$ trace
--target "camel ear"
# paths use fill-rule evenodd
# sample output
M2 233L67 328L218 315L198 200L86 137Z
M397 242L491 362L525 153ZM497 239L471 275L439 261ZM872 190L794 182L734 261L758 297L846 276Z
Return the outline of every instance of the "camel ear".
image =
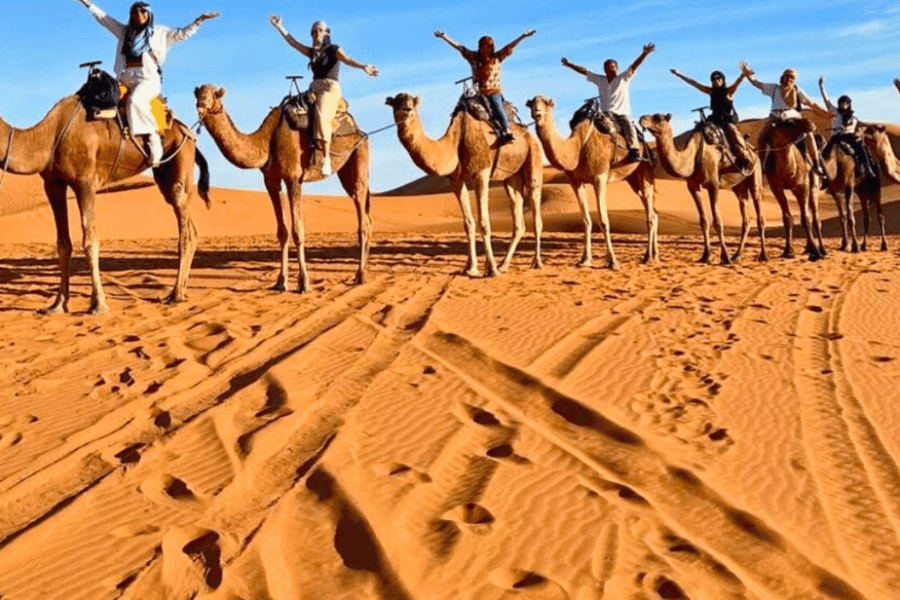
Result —
M194 93L195 97L198 97L200 92L200 87L198 86L196 86L194 90Z
M225 95L227 90L224 88L219 88L216 92L216 97L220 99Z
M420 101L420 97L418 96L413 96L413 106L416 108L418 108Z
M394 100L395 100L393 96L388 96L385 101L386 106L387 105L392 106L394 105Z
M885 125L875 124L874 124L870 127L873 127L876 131L884 133L887 129Z
M555 102L554 99L550 98L547 101L548 106L553 107L555 106Z
M665 121L669 122L670 121L672 116L671 113L666 113L664 116Z

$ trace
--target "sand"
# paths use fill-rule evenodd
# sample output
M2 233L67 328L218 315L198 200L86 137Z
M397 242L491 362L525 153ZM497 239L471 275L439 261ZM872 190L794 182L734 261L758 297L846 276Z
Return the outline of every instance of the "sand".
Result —
M803 257L780 259L779 211L766 199L770 262L754 262L760 243L754 233L743 262L733 267L696 264L701 252L695 211L682 181L658 181L661 262L643 266L643 210L626 185L614 184L608 193L620 270L602 270L601 239L595 234L595 267L581 268L580 216L564 179L548 170L544 198L544 270L530 270L534 241L526 237L509 273L490 279L462 277L466 247L455 199L431 179L373 198L374 237L367 284L351 286L356 263L355 212L348 198L313 196L304 199L312 293L270 292L279 268L270 201L260 192L214 189L211 211L196 200L193 210L201 236L184 304L162 305L176 272L174 218L156 191L139 178L98 199L101 266L110 313L88 316L90 287L83 256L76 259L70 314L43 316L36 312L52 302L58 279L52 218L34 178L8 178L0 196L5 215L0 221L0 599L9 600L193 599L673 599L894 598L900 596L900 366L900 314L893 308L900 291L897 189L886 187L890 249L852 254L838 251L833 202L822 196L830 256L814 264ZM492 190L496 253L505 250L510 215L499 189ZM725 193L722 205L732 247L741 221L733 195Z

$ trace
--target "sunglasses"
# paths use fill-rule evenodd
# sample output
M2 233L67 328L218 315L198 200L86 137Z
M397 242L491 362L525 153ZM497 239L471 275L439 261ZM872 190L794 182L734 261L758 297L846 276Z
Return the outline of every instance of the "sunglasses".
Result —
M142 13L147 14L148 10L144 7L136 7L131 10L131 14Z

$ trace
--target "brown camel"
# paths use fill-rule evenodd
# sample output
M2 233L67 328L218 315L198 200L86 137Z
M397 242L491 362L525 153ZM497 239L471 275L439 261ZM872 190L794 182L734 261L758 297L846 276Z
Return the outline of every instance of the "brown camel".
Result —
M537 133L549 162L566 173L580 206L584 228L584 251L579 266L589 266L592 260L591 239L592 225L586 186L593 186L598 208L598 213L606 244L606 266L615 269L618 265L612 246L606 199L607 183L625 179L641 200L644 206L648 230L648 242L644 263L658 259L657 233L658 229L658 218L654 205L654 183L652 166L646 162L620 164L627 152L624 139L619 135L602 134L587 120L578 123L566 139L561 138L553 117L554 100L538 96L526 102L535 121Z
M888 126L880 124L864 124L861 128L862 139L877 162L881 175L894 182L900 184L900 161L897 157L893 148L892 137L896 140L898 132L895 125L893 132L889 133ZM888 248L885 233L885 218L882 205L880 181L879 185L872 190L867 203L860 195L860 202L863 214L863 239L861 245L862 250L866 249L871 206L875 207L879 223L882 243L880 249L885 252Z
M668 174L685 180L698 212L701 231L703 235L704 250L700 262L709 263L711 252L708 221L702 203L700 191L706 188L712 217L719 239L722 264L728 264L739 261L749 235L748 201L752 198L757 217L757 225L761 247L758 261L768 260L765 249L765 219L760 207L762 192L762 175L758 159L752 155L752 170L748 176L738 170L730 162L726 163L723 148L719 145L707 143L701 131L693 130L674 138L670 114L643 115L638 122L642 127L648 129L657 141L657 150L662 166ZM738 249L733 257L729 257L718 202L719 187L731 188L739 200L742 220L741 238Z
M277 223L277 235L281 252L281 269L273 290L285 291L288 274L289 250L288 231L281 198L282 183L286 186L290 209L293 241L297 249L300 272L298 290L302 294L310 289L310 281L305 258L305 235L301 203L302 184L306 181L315 181L323 179L320 169L310 165L312 153L307 132L292 129L279 107L273 108L256 131L248 135L238 131L221 102L226 90L211 84L205 84L195 89L196 106L200 120L207 129L224 156L233 164L243 169L258 168L263 173L264 183L274 209ZM355 203L358 220L358 238L360 256L355 284L364 283L372 230L372 221L370 215L370 192L368 182L369 148L367 135L358 133L334 136L330 151L333 168L345 190Z
M400 141L416 165L429 174L448 177L461 208L469 247L469 256L464 272L473 277L479 275L476 253L475 226L468 194L469 186L475 192L484 244L486 276L495 276L498 272L491 241L491 227L488 203L489 181L501 181L510 200L513 219L513 232L508 250L498 270L507 271L515 251L525 231L523 208L523 196L528 198L533 212L535 239L535 255L532 268L542 268L541 248L542 222L540 208L540 196L543 176L541 151L537 142L524 126L514 123L510 124L515 138L512 143L498 147L495 135L487 123L474 118L463 110L454 115L446 132L439 140L431 139L424 133L418 113L419 98L405 93L386 98L386 104L392 107Z
M868 228L870 206L875 206L880 216L883 250L887 248L884 236L884 220L881 202L881 183L879 178L858 177L856 173L856 161L852 155L847 152L841 144L836 144L832 149L827 159L823 160L828 179L828 192L833 198L837 207L842 230L842 238L841 251L847 251L849 241L851 252L855 253L867 249L865 234L861 246L857 238L853 199L854 193L858 198L864 214L866 236Z
M130 137L123 145L123 134L115 120L87 120L87 114L77 94L61 99L40 122L28 129L16 129L0 119L0 163L8 162L8 171L18 174L40 174L55 218L61 280L56 298L44 313L68 312L72 247L68 223L67 188L73 189L80 210L83 235L83 248L90 266L92 287L90 312L94 314L108 311L99 271L99 244L95 223L95 193L98 188L112 182L130 177L148 168L149 163L144 153ZM187 127L177 121L163 134L164 162L153 171L154 178L167 203L173 207L178 224L178 270L175 285L167 300L172 303L185 300L189 271L197 243L197 231L189 212L189 202L194 188L193 175L195 159L201 170L199 191L209 207L208 187L209 177L206 161L196 148L195 139Z
M813 135L816 130L815 124L807 119L800 119L793 122L785 122L769 129L768 140L761 140L757 146L763 171L782 212L785 234L785 245L782 257L789 258L794 256L792 247L793 231L793 219L786 195L785 190L790 190L798 203L801 217L801 223L805 230L807 241L806 250L811 260L823 258L826 254L822 237L819 217L816 179L810 161L802 155L796 144L806 135ZM753 121L745 121L737 125L742 132L757 130L757 123Z

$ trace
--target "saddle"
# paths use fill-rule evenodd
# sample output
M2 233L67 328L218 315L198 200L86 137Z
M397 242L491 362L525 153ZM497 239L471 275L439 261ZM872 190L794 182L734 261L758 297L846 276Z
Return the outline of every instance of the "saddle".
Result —
M451 117L461 112L465 112L477 120L489 123L495 134L499 136L503 133L499 120L495 116L487 97L477 92L465 92L459 99L457 104L451 114ZM518 110L504 98L503 105L507 120L510 124L515 123L522 124L518 114Z
M313 121L311 115L316 99L316 93L309 91L298 94L290 94L283 99L279 105L283 115L288 124L292 129L300 131L305 130L309 132L312 139L312 127ZM345 99L341 97L336 114L332 122L332 136L338 136L356 134L360 131L354 119L348 111L349 106Z
M621 128L619 124L607 114L600 110L600 105L597 98L587 100L580 108L578 108L575 112L569 122L570 129L574 129L577 125L583 121L589 120L600 133L607 134L617 133L622 134Z
M128 90L107 72L99 69L94 69L89 72L86 83L78 90L77 94L86 110L89 120L99 120L116 119L124 130L127 122L126 111L128 96ZM150 102L151 112L156 120L158 132L162 135L172 124L174 116L162 96L158 96Z

